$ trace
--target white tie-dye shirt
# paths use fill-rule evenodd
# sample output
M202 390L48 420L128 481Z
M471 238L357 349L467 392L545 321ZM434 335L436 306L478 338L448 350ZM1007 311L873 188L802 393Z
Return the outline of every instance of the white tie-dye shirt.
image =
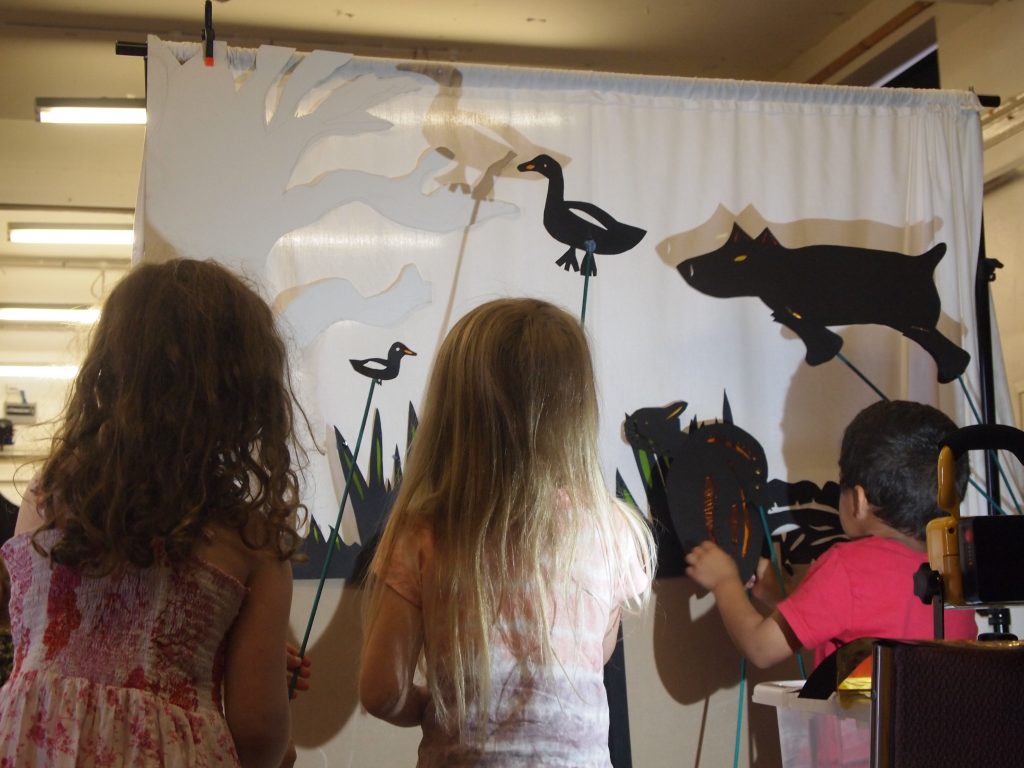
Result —
M603 680L603 642L615 609L647 588L650 576L632 544L624 545L622 536L608 548L592 530L580 542L577 580L581 588L565 590L569 594L580 594L578 605L554 605L551 644L556 661L526 684L517 672L514 656L497 631L491 637L491 676L492 700L489 707L486 744L480 749L461 745L435 721L433 706L428 706L422 724L423 735L419 749L418 768L457 768L465 766L509 767L610 768L608 741L609 711ZM433 615L438 609L422 590L434 562L433 540L429 528L419 527L401 534L383 577L386 584L422 611L426 648L432 647Z

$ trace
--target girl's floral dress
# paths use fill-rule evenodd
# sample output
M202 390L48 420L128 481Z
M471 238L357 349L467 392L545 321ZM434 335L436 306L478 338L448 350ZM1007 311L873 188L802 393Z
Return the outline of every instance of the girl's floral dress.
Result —
M130 567L112 576L89 577L65 566L53 565L36 550L28 533L11 538L0 550L11 576L10 612L15 654L12 676L0 690L0 768L81 766L102 768L130 766L239 766L220 700L226 637L247 592L240 582L197 558L175 567L164 561L144 570ZM47 551L61 534L57 530L41 532L36 539Z

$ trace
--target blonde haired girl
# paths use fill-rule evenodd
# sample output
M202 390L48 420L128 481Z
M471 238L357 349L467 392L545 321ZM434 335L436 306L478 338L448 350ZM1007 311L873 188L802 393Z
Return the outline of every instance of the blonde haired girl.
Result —
M622 605L640 606L647 600L655 561L654 543L644 520L609 496L601 476L597 452L598 407L589 347L580 324L564 310L536 299L501 299L475 308L457 323L440 346L400 491L373 561L360 681L360 699L371 714L398 725L423 727L418 766L505 765L608 766L608 707L602 679L602 667L614 648ZM423 651L425 686L415 673Z

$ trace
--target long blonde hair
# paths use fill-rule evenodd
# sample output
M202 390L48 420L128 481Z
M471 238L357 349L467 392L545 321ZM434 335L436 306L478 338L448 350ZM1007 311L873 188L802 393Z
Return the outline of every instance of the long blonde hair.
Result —
M585 333L573 316L549 303L534 299L502 299L483 304L465 315L442 341L435 360L423 410L398 495L370 570L374 575L385 571L399 534L418 524L430 529L435 546L438 623L429 629L437 644L426 651L426 675L438 721L465 741L481 739L481 734L467 734L468 711L475 705L485 713L490 699L490 640L492 630L521 637L523 626L537 629L526 642L513 644L520 672L531 676L551 658L549 593L554 585L568 581L578 559L576 545L585 526L596 528L604 543L611 546L613 521L621 514L643 560L653 569L654 544L645 523L612 502L601 475L597 447L598 409L592 363ZM382 585L377 582L371 595L368 622L372 620Z

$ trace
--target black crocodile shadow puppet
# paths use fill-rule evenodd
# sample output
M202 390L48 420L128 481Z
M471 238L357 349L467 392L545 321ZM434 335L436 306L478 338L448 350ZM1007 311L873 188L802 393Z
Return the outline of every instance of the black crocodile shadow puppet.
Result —
M757 439L733 423L728 397L724 397L722 420L700 423L694 418L685 432L680 428L680 416L687 406L682 400L663 407L641 408L625 416L624 433L638 461L659 542L659 577L676 576L684 571L683 555L702 540L713 540L736 559L744 582L755 573L759 557L768 556L765 528L780 545L782 565L792 573L792 565L812 562L833 542L845 539L837 516L839 488L831 481L820 488L810 481L790 482L768 479L767 459Z
M836 245L814 245L793 249L782 246L767 228L755 240L735 223L728 241L715 251L681 261L676 267L688 284L704 294L722 298L758 296L772 311L773 319L795 332L806 344L806 362L813 366L829 361L839 353L844 340L827 327L871 323L893 328L922 347L936 361L939 382L953 381L966 369L971 356L939 332L936 327L941 311L940 298L933 282L933 271L946 252L946 245L941 242L920 256L909 256L896 252Z

